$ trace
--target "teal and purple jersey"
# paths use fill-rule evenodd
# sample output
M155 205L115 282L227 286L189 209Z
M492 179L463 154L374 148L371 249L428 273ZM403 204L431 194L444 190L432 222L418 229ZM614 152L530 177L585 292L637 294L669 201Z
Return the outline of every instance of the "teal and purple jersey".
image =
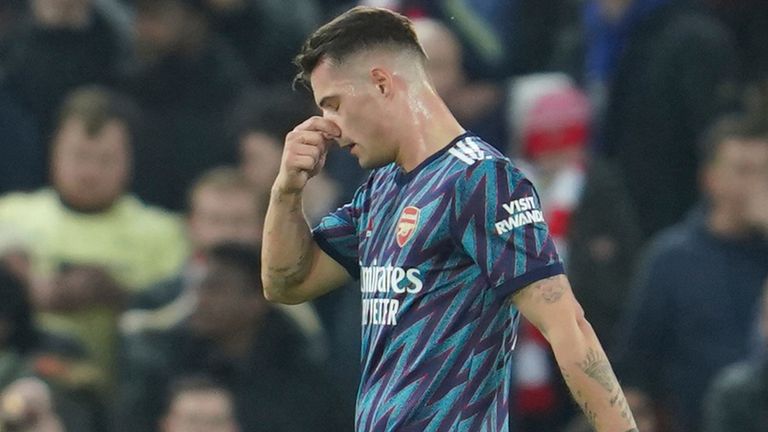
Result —
M358 432L509 431L510 390L512 383L512 356L519 313L508 299L511 294L538 280L564 272L546 225L535 189L510 160L479 138L467 132L406 174L394 164L375 170L348 204L322 219L312 234L321 248L359 279L362 296L362 375L357 399L356 428Z

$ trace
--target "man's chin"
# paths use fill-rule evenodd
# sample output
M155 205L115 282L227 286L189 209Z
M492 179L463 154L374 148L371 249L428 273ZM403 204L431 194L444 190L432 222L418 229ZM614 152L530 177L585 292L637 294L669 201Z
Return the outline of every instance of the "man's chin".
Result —
M94 199L78 196L67 196L59 194L61 201L69 208L79 212L91 214L105 212L112 208L119 198L99 199Z
M358 162L361 168L367 170L375 169L383 167L389 164L391 162L383 161L373 161L362 159L358 159Z

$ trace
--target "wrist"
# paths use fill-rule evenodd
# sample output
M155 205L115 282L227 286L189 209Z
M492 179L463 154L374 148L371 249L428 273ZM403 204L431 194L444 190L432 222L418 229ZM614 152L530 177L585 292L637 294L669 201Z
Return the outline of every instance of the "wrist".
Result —
M303 189L284 188L276 184L271 189L270 199L271 203L287 205L291 207L300 207L302 202L302 197Z

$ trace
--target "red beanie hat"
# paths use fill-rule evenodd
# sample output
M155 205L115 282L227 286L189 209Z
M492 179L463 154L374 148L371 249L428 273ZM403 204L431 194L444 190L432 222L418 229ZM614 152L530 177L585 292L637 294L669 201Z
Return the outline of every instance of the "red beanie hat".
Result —
M526 157L534 159L544 154L568 149L585 147L589 138L589 125L591 120L589 100L580 90L571 87L548 92L536 98L532 103L524 121L521 132L523 153Z

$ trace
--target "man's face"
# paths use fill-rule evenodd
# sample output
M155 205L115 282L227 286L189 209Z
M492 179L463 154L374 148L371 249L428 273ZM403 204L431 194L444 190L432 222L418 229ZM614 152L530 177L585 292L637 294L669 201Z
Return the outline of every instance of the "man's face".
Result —
M768 143L754 140L748 140L730 139L721 145L715 158L706 169L706 191L713 206L727 210L733 217L746 218L746 208L754 188L763 183L768 182Z
M162 426L163 432L237 432L238 428L234 417L231 399L226 395L219 392L199 390L185 392L176 397L171 406L170 411L164 420Z
M190 318L191 329L199 336L213 340L237 332L246 328L259 320L266 307L265 302L257 292L259 288L251 286L252 281L244 272L232 266L212 260L207 266L198 289L198 303Z
M64 121L55 138L52 159L52 177L55 188L66 202L78 209L86 211L96 211L108 208L125 192L130 174L129 135L125 125L116 120L109 121L93 136L88 136L83 120L73 117Z
M217 244L229 242L233 242L251 245L256 245L261 239L264 213L255 194L251 190L238 188L217 188L204 186L193 194L188 224L189 236L194 248L198 250L205 250Z
M378 168L394 161L395 155L392 145L387 139L398 125L393 123L388 103L380 93L378 87L363 66L351 60L348 65L336 67L323 59L311 74L311 82L316 102L323 112L323 117L335 123L341 129L341 137L337 140L340 146L346 148L358 159L360 166L366 169Z
M137 51L141 58L150 60L174 51L181 45L186 29L186 23L189 15L182 5L174 1L161 1L154 5L145 5L138 9L134 25L136 37Z

